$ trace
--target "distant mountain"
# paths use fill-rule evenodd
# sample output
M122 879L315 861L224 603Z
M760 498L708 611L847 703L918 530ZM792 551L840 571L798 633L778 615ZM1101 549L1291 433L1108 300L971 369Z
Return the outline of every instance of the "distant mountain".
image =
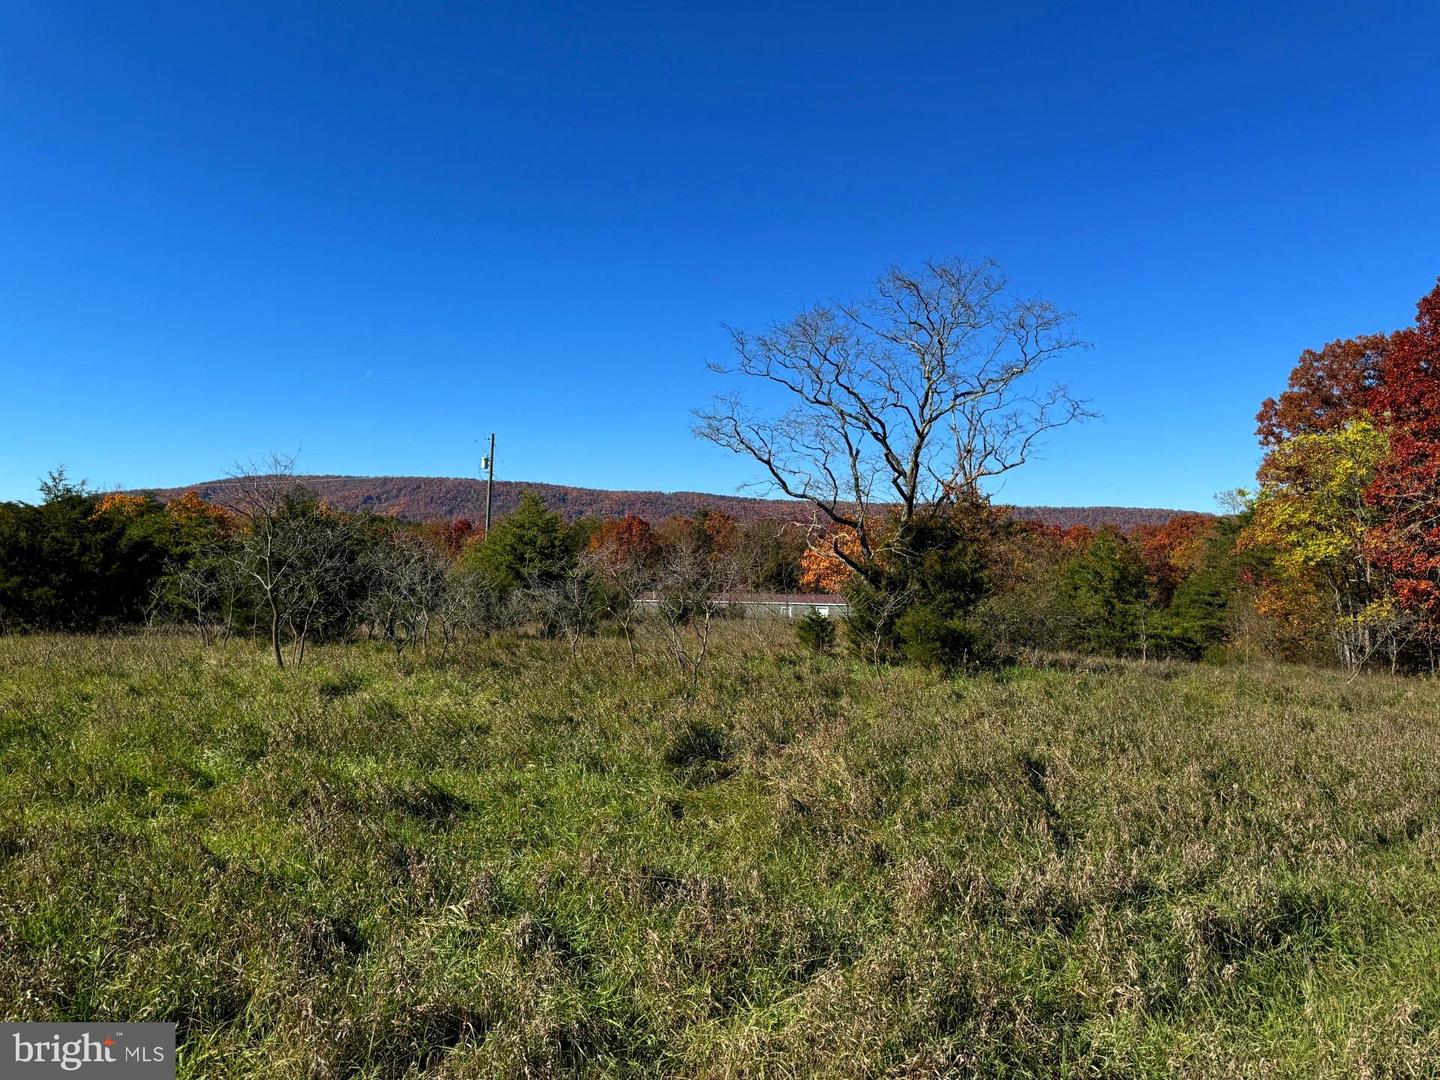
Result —
M569 520L585 517L614 518L634 513L655 523L676 514L688 515L704 507L716 508L740 520L810 521L813 513L803 504L790 499L770 499L694 492L612 491L535 482L497 481L494 486L494 516L500 518L517 507L522 493L529 490L541 497L549 508ZM479 523L485 516L485 483L472 478L304 476L297 478L333 507L349 511L365 510L413 521L434 521L466 518ZM1104 506L1088 507L1039 507L1013 507L1016 517L1067 527L1084 524L1093 528L1106 525L1127 529L1145 524L1161 524L1182 511L1166 509ZM222 493L226 480L212 480L180 488L148 489L162 502L190 490L209 500Z

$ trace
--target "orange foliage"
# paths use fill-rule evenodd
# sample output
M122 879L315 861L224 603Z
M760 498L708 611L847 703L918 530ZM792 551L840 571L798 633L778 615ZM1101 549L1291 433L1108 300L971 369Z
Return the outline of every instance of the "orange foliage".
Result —
M635 515L628 515L623 518L604 521L591 539L589 545L590 551L614 566L624 563L649 564L658 554L660 545L655 533L647 521Z
M451 556L456 556L481 532L470 519L462 517L448 522L443 521L427 523L421 530L422 535L429 543L442 552Z
M187 491L166 503L166 513L174 521L183 525L199 524L204 523L222 527L228 524L229 516L223 509L204 500L195 491Z
M846 528L823 538L808 548L801 556L800 563L799 586L804 592L833 593L840 592L853 573L852 568L836 552L841 551L854 559L860 555L858 539L853 530Z
M1094 539L1095 531L1091 526L1081 523L1068 526L1063 526L1037 520L1025 520L1018 523L1036 537L1046 542L1058 545L1068 552L1076 552L1086 549Z
M1254 610L1267 623L1270 653L1284 659L1298 661L1313 659L1328 652L1323 628L1333 622L1321 592L1310 583L1295 580L1262 582L1255 590L1252 601Z
M1214 529L1214 519L1207 515L1192 513L1178 514L1162 525L1142 525L1131 533L1152 588L1158 593L1162 603L1168 603L1176 588L1197 569L1204 555L1206 544Z
M1385 333L1334 341L1317 350L1305 350L1290 375L1288 389L1277 398L1267 398L1257 416L1257 434L1263 446L1274 447L1297 435L1329 432L1341 429L1350 421L1364 417L1369 409L1392 343Z
M724 553L732 553L739 543L739 529L736 519L722 511L711 508L704 513L703 528L710 541L712 550Z
M129 517L135 517L144 512L148 504L148 500L142 496L121 493L117 492L103 495L94 512L94 516L113 513Z

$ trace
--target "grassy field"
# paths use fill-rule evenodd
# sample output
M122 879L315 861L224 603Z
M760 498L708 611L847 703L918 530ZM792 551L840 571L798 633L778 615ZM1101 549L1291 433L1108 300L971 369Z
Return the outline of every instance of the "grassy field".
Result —
M152 1019L180 1024L182 1077L838 1076L1440 1076L1440 685L1294 670L1107 664L949 680L918 670L871 670L731 628L693 701L658 660L632 667L623 643L490 642L437 664L358 646L318 650L313 666L277 673L254 644L135 638L0 638L0 1014L13 1019Z

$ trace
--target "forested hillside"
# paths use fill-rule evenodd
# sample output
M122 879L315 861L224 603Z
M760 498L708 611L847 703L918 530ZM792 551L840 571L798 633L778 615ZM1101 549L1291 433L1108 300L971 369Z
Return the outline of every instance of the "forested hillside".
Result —
M584 517L608 519L634 515L656 523L675 515L689 516L704 508L718 509L740 521L809 519L806 507L795 501L692 492L617 491L524 481L496 481L494 492L494 514L501 517L516 509L525 490L537 493L549 509L571 522ZM476 522L484 518L485 484L480 479L441 477L399 477L305 476L296 478L334 508L352 512L364 510L417 522L443 521L465 518ZM1080 524L1094 529L1107 525L1124 530L1143 525L1161 525L1180 512L1172 509L1103 506L1081 507L1014 507L1016 518L1067 528ZM184 488L155 489L151 491L162 503L188 490L211 502L222 493L226 480L209 480Z

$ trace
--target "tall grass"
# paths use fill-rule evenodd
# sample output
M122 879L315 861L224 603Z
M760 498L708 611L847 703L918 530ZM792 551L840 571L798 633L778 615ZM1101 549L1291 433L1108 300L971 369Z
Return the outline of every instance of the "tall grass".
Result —
M695 693L658 659L633 664L623 641L595 640L573 657L562 643L497 640L431 663L360 646L319 649L314 664L280 673L252 645L130 638L0 638L0 1013L9 1018L169 1020L180 1024L182 1077L837 1076L1440 1076L1440 685L1287 669L1113 664L948 680L916 669L871 669L728 627Z

